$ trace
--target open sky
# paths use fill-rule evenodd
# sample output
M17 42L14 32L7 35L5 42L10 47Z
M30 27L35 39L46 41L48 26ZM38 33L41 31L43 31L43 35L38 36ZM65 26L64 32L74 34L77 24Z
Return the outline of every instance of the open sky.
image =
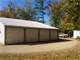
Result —
M11 1L13 1L15 5L19 6L23 8L25 5L25 0L0 0L0 10L1 10L6 7L7 4ZM46 24L49 24L49 20L48 15L45 15L44 17ZM35 4L34 0L31 0L32 6L34 6L34 2ZM47 5L47 1L49 0L46 0L45 3L45 5ZM55 1L57 0L52 0ZM29 0L27 0L27 1L28 1Z
M5 7L6 7L7 4L11 1L15 2L13 3L15 4L22 7L24 6L24 0L0 0L0 10L1 10Z

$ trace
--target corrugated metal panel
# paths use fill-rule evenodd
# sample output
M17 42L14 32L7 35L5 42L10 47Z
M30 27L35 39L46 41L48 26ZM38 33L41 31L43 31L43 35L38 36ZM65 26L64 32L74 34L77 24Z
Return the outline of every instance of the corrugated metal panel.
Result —
M25 35L26 40L25 38L26 42L37 42L38 40L38 29L26 29L26 33L25 31L26 35L25 33L26 37Z
M58 34L57 36L58 33L57 32L59 31L55 30L51 30L51 40L57 40L58 38Z
M15 28L11 27L6 27L6 44L12 44L19 43L23 43L24 41L24 29L22 28L17 28L13 27Z
M49 30L44 29L40 29L40 41L49 41Z
M54 27L41 23L32 21L24 20L16 19L8 18L4 18L0 17L0 22L1 22L5 25L9 26L13 26L24 27L37 28L52 29L59 29L55 27Z

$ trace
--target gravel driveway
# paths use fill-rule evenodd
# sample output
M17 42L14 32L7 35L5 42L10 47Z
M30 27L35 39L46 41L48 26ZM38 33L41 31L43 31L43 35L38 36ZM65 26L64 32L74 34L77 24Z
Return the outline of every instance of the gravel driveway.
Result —
M58 42L54 43L50 43L40 44L30 45L24 44L26 45L2 45L4 46L0 45L0 53L14 53L12 54L17 53L27 53L38 52L42 52L46 51L44 52L49 51L53 51L57 50L66 49L73 47L77 44L77 41L76 40L72 40L72 41Z

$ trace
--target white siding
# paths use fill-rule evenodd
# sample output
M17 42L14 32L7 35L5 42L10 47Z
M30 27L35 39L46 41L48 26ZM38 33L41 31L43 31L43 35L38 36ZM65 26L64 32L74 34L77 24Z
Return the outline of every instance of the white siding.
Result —
M1 44L5 44L5 27L1 22L0 24L0 42Z
M75 30L73 33L73 38L75 38L80 37L80 31Z
M24 41L24 29L23 28L19 28L15 27L17 28L13 27L7 27L6 30L6 44L12 44L19 43L23 43Z
M25 36L26 34L25 39L26 37L26 42L37 42L38 40L38 30L36 29L26 29L26 30L25 34L26 32Z
M49 39L49 30L44 29L40 29L40 41L48 41Z

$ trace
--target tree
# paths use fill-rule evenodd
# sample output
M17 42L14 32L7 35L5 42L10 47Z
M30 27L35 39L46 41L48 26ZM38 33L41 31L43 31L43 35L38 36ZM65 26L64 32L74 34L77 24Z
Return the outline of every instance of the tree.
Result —
M12 2L8 2L10 3L5 7L7 8L5 8L1 11L0 12L0 16L11 18L16 18L16 15L14 5Z
M35 5L36 16L35 16L38 21L44 23L45 23L44 18L45 13L44 10L44 2L46 1L42 0L35 0L36 4Z
M56 2L52 4L51 5L51 13L50 17L51 25L56 27L60 28L61 19L63 15L63 10L61 8L63 4L63 2Z
M65 16L64 14L66 22L69 23L73 23L75 25L75 29L80 29L80 21L79 23L80 19L80 12L79 14L80 8L80 0L65 0L65 4L63 5L63 9L65 13Z
M34 21L36 19L34 17L35 13L34 9L29 6L25 5L26 6L22 9L23 8L16 6L18 5L14 5L14 4L11 0L8 5L5 7L7 8L5 8L1 11L0 12L0 16L11 18L16 18L21 19L30 20ZM26 1L26 3L27 3L27 2Z
M68 23L64 24L60 24L63 25L61 27L61 31L67 34L69 34L69 36L72 36L74 28L75 28L73 23Z
M3 11L0 11L0 17L8 17L8 13Z
M35 16L36 14L35 9L34 9L30 0L25 0L25 4L24 9L23 8L20 12L20 18L23 19L35 21L39 21L37 20L36 20Z
M25 10L21 9L19 12L19 14L18 18L27 20L38 21L36 20L35 20L34 15L35 13L33 9L23 9Z

